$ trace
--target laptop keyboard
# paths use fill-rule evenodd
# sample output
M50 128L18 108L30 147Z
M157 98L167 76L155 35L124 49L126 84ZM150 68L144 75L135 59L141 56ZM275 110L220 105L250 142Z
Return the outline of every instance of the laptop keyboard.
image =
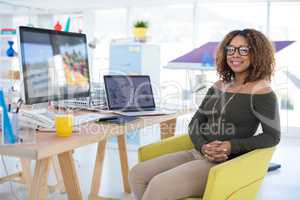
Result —
M133 110L125 110L122 112L144 112L144 111L148 112L153 111L158 111L155 109L141 109L139 110L135 109Z

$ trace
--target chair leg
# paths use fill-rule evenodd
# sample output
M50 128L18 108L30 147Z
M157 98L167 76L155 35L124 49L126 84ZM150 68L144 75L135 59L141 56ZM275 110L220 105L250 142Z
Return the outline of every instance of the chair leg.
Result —
M274 171L281 168L281 164L274 163L270 163L268 168L268 172Z

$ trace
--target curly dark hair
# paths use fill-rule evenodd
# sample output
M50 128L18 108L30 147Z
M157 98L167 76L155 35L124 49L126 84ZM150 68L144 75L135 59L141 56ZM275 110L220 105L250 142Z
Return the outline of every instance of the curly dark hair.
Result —
M216 59L217 73L219 74L220 78L223 82L231 82L234 78L234 73L228 65L227 62L225 47L230 44L231 40L236 36L243 36L247 40L248 44L251 48L250 49L250 65L248 69L249 71L248 75L246 78L244 83L265 79L270 81L272 75L274 71L275 64L274 51L272 44L263 33L253 29L246 29L242 30L235 30L228 33L220 44L217 50L216 55Z

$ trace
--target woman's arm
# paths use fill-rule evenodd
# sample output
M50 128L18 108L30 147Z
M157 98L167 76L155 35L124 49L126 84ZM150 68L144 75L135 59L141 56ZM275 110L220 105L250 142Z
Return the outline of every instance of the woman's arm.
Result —
M241 139L233 139L230 141L231 145L231 153L236 154L241 154L260 148L264 148L274 146L278 144L280 140L281 131L280 130L280 121L278 105L276 96L274 92L270 92L270 93L262 95L253 95L251 99L251 108L253 113L261 123L262 129L263 132L258 135L247 138Z
M205 114L204 113L203 108L206 102L207 102L211 95L213 95L214 91L213 87L212 87L207 91L206 95L198 109L192 118L189 124L188 128L188 132L191 139L195 147L198 151L202 153L201 148L202 150L202 146L208 142L202 133L201 126L203 123L207 123L207 118Z

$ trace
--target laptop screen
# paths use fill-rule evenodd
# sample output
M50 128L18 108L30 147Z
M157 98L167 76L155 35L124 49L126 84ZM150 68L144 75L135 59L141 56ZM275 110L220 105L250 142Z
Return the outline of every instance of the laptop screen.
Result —
M153 96L153 93L149 76L143 75L132 76L116 75L108 75L104 77L104 81L107 101L109 109L113 110L117 109L132 110L142 110L151 108L155 109L155 104Z

